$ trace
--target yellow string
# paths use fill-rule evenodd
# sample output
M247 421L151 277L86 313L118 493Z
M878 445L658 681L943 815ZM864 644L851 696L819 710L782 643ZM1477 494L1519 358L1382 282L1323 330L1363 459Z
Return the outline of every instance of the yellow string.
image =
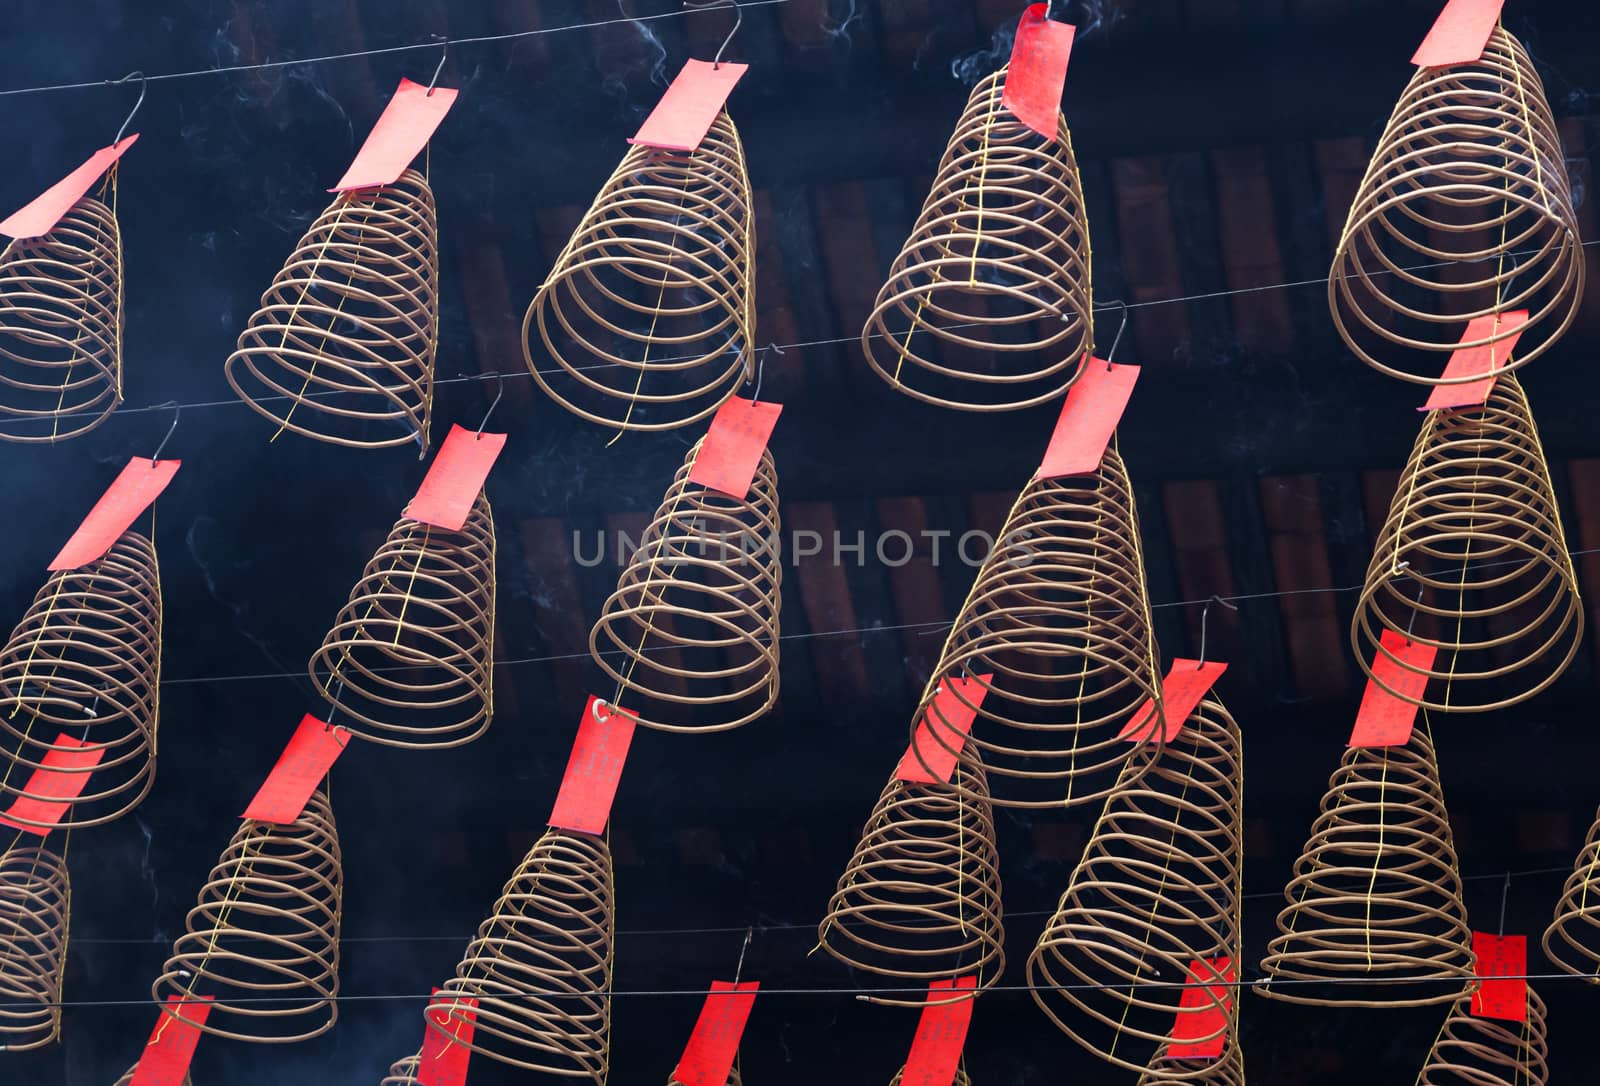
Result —
M283 351L299 309L309 296L310 289L329 248L337 235L339 227L354 198L348 191L340 195L339 201L340 205L314 260L302 283L299 295L289 310L278 349ZM279 428L268 441L275 442L287 429L295 409L306 392L318 362L313 359L299 392L292 401ZM328 328L324 329L316 350L321 351L333 329L331 320ZM334 311L336 316L341 313L348 298L347 294L342 296ZM370 210L363 217L361 227L365 227L371 216ZM353 275L348 282L353 283Z
M1365 904L1366 908L1363 934L1366 947L1367 967L1370 971L1373 967L1372 942L1372 910L1374 893L1382 856L1385 836L1387 799L1386 790L1388 763L1388 747L1383 747L1382 752L1383 761L1378 794L1378 836L1371 877L1367 891Z
M396 620L394 638L392 644L398 647L404 626L404 617L413 593L415 582L426 554L426 549L431 537L431 525L426 525L423 539L418 551L417 561L412 571L403 595L402 604Z
M250 855L251 850L265 839L261 838L249 842L241 852L230 880L230 885L217 919L213 924L209 941L201 960L191 973L189 981L176 1009L180 1014L182 1006L193 999L195 986L199 981L219 940L232 908L242 890L242 878L248 877L253 871L253 860ZM153 1045L159 1041L172 1018L170 1014L164 1016L149 1044Z

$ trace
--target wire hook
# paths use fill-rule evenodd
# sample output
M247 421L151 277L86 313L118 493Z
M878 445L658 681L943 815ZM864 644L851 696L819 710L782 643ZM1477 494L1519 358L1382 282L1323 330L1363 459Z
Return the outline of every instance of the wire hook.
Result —
M437 85L440 75L448 57L449 40L447 36L441 35L430 35L435 40L441 42L443 47L440 59L426 91L426 96L431 97Z
M1507 908L1512 875L1509 870L1505 873L1503 885L1499 925L1499 934L1502 938L1505 933L1505 927Z
M492 371L498 383L496 396L486 411L476 432L476 439L480 440L488 420L500 402L504 391L504 375L498 371Z
M1214 602L1219 603L1233 611L1238 612L1237 605L1214 594L1205 602L1202 613L1200 644L1196 670L1203 669L1206 656L1208 619L1210 606Z
M1117 299L1107 304L1103 309L1120 308L1121 312L1121 320L1112 342L1111 346L1104 359L1109 371L1114 356L1126 329L1129 318L1129 307L1125 300Z
M748 949L751 944L753 933L753 926L747 928L735 970L733 984L737 986L742 975L742 969Z
M113 145L120 143L129 126L145 100L148 86L148 79L142 71L133 71L119 80L112 81L112 85L121 85L135 78L140 79L140 93L136 102L119 129L113 141Z
M736 16L734 25L715 54L713 61L714 70L719 69L723 55L742 25L742 8L737 0L710 0L710 2L698 2L698 0L684 0L684 9L691 11L707 11L732 7Z
M781 355L786 352L774 342L770 342L766 349L757 353L757 368L755 376L755 386L752 396L752 405L759 404L759 396L764 375L764 363L767 352L775 352Z
M165 447L170 440L181 418L182 404L173 399L158 406L162 409L170 407L174 410L173 418L168 430L156 449L151 459L151 466L153 471Z

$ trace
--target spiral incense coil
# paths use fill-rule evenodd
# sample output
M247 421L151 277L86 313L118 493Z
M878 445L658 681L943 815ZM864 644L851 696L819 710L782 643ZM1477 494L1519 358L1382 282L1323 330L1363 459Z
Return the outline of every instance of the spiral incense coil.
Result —
M1585 618L1551 480L1526 397L1514 376L1499 377L1484 408L1429 411L1396 491L1387 520L1380 532L1352 627L1352 643L1363 668L1395 696L1431 709L1455 712L1489 711L1513 705L1545 690L1561 675L1577 653ZM1375 653L1393 654L1379 643L1383 628L1438 648L1427 689L1414 697L1372 675Z
M345 447L376 448L417 443L422 454L428 449L438 325L438 240L432 192L424 175L410 168L393 184L340 192L302 238L261 300L226 364L226 377L241 400L284 430Z
M120 232L114 210L87 195L73 205L50 232L40 237L12 240L0 254L0 440L24 443L51 443L81 435L97 427L121 403L122 331L122 285Z
M1167 1045L1161 1048L1138 1080L1137 1086L1170 1086L1181 1083L1191 1086L1245 1086L1243 1053L1236 1040L1230 1036L1220 1057L1212 1059L1171 1059L1166 1055Z
M396 1061L392 1064L384 1078L380 1082L379 1086L419 1086L418 1074L420 1069L420 1053Z
M1239 728L1218 700L1208 695L1187 719L1177 737L1158 750L1142 746L1109 798L1068 887L1028 961L1027 976L1033 998L1059 1029L1103 1061L1141 1072L1170 1039L1194 960L1239 959L1242 787ZM1235 991L1212 992L1223 977L1200 977L1221 1017L1217 1032L1191 1039L1204 1042L1233 1029ZM1205 1081L1211 1066L1175 1061L1161 1066L1165 1081Z
M90 768L57 770L90 775L81 795L70 803L58 822L33 822L20 812L12 819L31 826L76 828L105 824L135 809L154 783L161 645L161 594L156 553L150 539L129 530L99 559L80 568L51 573L0 653L0 742L11 766L0 778L0 808L22 797L52 799L50 795L29 796L27 785L61 733L86 742L85 751L101 750L100 761Z
M953 784L921 784L891 778L866 822L854 853L837 886L819 930L819 945L835 958L851 967L912 986L976 973L978 993L998 981L1004 967L1001 891L994 827L982 762L974 753L965 752L952 772ZM908 995L861 997L877 1003L922 1007L928 1001L921 992Z
M132 1086L133 1077L139 1066L135 1064L118 1080L115 1086ZM186 1073L182 1081L182 1086L192 1086L192 1078ZM385 1079L382 1086L389 1086L390 1080Z
M1285 892L1287 906L1277 916L1279 935L1271 941L1261 967L1267 981L1254 990L1281 1001L1321 1006L1376 1007L1419 1006L1453 1001L1473 987L1475 960L1461 896L1461 884L1433 746L1424 728L1418 726L1405 746L1347 749L1323 799L1320 812Z
M522 333L525 362L536 381L561 407L591 422L624 431L657 431L683 427L708 417L732 395L742 376L753 373L755 237L751 190L739 135L726 112L721 112L696 150L684 153L636 145L631 147L580 223L526 312Z
M1565 884L1555 910L1554 920L1543 936L1542 944L1547 959L1559 969L1600 984L1600 815L1596 816L1576 862L1574 871Z
M453 996L478 1000L471 1041L452 1038L451 1043L466 1044L473 1052L518 1068L605 1083L609 1060L610 988L615 916L611 853L601 838L551 829L537 841L504 889L490 917L482 924L452 978L443 985L434 1006ZM428 1028L443 1031L443 1026L429 1018Z
M193 1026L211 1035L243 1041L287 1043L310 1039L330 1029L336 1022L342 889L342 867L336 826L326 793L314 792L301 816L288 827L244 819L210 874L162 972L152 986L153 999L164 1005L168 996L214 998L207 1020Z
M1545 1004L1530 985L1527 989L1527 1019L1525 1023L1472 1016L1470 995L1459 999L1452 1008L1418 1078L1415 1086L1545 1086L1548 1080L1548 1052Z
M1006 72L1002 69L974 87L913 231L896 259L862 332L862 348L873 369L896 389L930 404L970 411L1016 410L1059 398L1077 376L1092 342L1089 237L1080 179L1065 119L1058 116L1058 133L1053 141L1036 133L1001 106Z
M951 1086L971 1086L971 1080L964 1066L957 1065ZM889 1086L901 1086L906 1066L902 1065L891 1080Z
M459 533L402 517L369 563L310 664L310 677L325 698L337 707L337 723L363 739L389 746L425 749L456 747L473 741L488 729L492 716L492 679L495 600L495 535L491 508L481 492Z
M764 451L748 496L735 499L691 481L689 476L704 439L690 450L590 635L593 660L618 684L620 702L632 708L640 698L647 702L638 723L672 732L721 731L739 727L765 714L776 703L779 685L780 524L776 476L770 451Z
M0 1051L19 1052L43 1047L59 1040L62 990L68 936L70 885L64 857L39 847L14 847L0 856Z
M1448 357L1459 345L1493 346L1496 368L1515 369L1544 353L1572 323L1583 295L1584 259L1563 150L1540 79L1522 43L1497 26L1478 62L1416 70L1390 119L1355 197L1329 276L1329 301L1335 323L1348 346L1370 366L1394 377L1425 384L1460 383L1475 376L1441 377ZM1510 324L1462 344L1468 321L1522 308L1530 313L1514 355L1509 349ZM1395 362L1396 346L1417 353L1407 363Z

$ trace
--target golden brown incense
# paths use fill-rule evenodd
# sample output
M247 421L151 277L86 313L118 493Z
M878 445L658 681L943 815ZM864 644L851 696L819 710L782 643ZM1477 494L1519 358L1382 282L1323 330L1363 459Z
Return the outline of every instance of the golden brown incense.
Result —
M1548 1080L1548 1051L1545 1004L1530 985L1527 989L1527 1022L1520 1022L1472 1016L1470 996L1462 997L1453 1005L1418 1078L1415 1086L1545 1086Z
M68 938L70 885L64 857L41 847L15 846L0 856L0 1005L0 1051L17 1052L40 1048L60 1040L61 1004Z
M1600 814L1590 828L1584 846L1578 855L1573 873L1566 881L1556 905L1553 920L1543 937L1543 949L1550 962L1565 972L1584 977L1600 985Z

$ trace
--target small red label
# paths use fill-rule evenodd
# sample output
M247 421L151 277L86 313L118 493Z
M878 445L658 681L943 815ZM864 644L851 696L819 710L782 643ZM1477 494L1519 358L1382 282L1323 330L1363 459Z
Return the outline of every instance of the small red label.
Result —
M1526 935L1503 936L1473 932L1473 950L1477 960L1475 974L1480 981L1479 989L1472 995L1470 1010L1472 1016L1522 1022L1527 1021L1527 968Z
M26 239L44 236L54 229L61 219L88 191L115 161L139 139L137 133L96 152L84 163L60 181L0 223L0 233L16 239Z
M1002 93L1002 104L1026 126L1048 140L1058 136L1058 118L1075 31L1075 26L1048 19L1049 4L1037 3L1026 8L1019 22Z
M1097 471L1123 414L1140 371L1138 366L1114 364L1091 358L1082 373L1069 389L1037 476L1043 480L1089 474Z
M627 141L632 144L673 151L692 152L697 149L725 104L732 90L747 70L748 65L725 62L718 64L690 59L684 66L635 136Z
M1367 684L1348 746L1354 748L1373 748L1403 746L1408 743L1413 729L1418 706L1405 698L1421 698L1429 677L1425 672L1433 666L1438 650L1436 646L1409 640L1405 635L1386 629L1380 635L1380 647L1373 660L1373 674ZM1384 686L1404 694L1404 699L1388 691Z
M470 1044L474 1035L478 1000L474 998L456 997L436 988L433 992L436 1002L430 1003L425 1013L427 1024L416 1076L417 1086L465 1086L471 1053Z
M726 1086L743 1032L759 987L759 982L736 983L714 980L681 1058L671 1076L671 1080L684 1086Z
M945 1000L945 993L975 990L977 977L966 976L930 982L928 1001L922 1011L902 1076L902 1086L952 1086L972 1015L973 999Z
M140 458L132 458L47 568L52 571L77 569L104 556L121 536L167 487L179 468L181 460L156 461Z
M129 1086L184 1086L201 1031L199 1027L205 1023L211 1011L212 996L167 997L165 1008L135 1069Z
M0 819L1 824L42 837L55 827L86 787L93 770L106 754L103 745L88 750L89 743L62 732L41 760L40 767L34 769L22 791L27 794L18 797Z
M1504 0L1449 0L1411 60L1418 67L1437 67L1475 62L1481 58L1500 15Z
M742 500L748 493L761 458L783 406L769 402L759 403L733 396L718 409L691 468L689 481Z
M914 731L912 742L896 769L896 779L914 783L949 783L961 750L994 677L992 673L974 677L941 680L933 698Z
M1189 977L1182 992L1167 1055L1171 1059L1213 1059L1220 1056L1225 1049L1227 1014L1233 1005L1232 986L1237 982L1237 972L1230 958L1226 956L1208 960L1194 959L1189 968Z
M592 695L588 700L548 824L552 827L599 835L604 831L637 721L637 715L606 703Z
M429 141L457 98L458 90L444 87L429 88L402 77L400 84L343 177L330 191L339 192L392 184L400 177Z
M276 764L243 814L243 818L279 825L290 825L300 817L310 797L349 742L349 733L329 725L308 713L304 717Z
M409 519L460 532L484 484L487 476L506 442L506 434L478 433L453 425L417 492L404 513Z
M1492 374L1479 380L1434 386L1426 403L1418 410L1427 411L1444 408L1477 407L1484 403L1493 387L1499 370L1511 361L1513 352L1529 316L1528 310L1516 310L1472 319L1461 338L1463 343L1489 338L1499 333L1505 333L1505 337L1495 342L1472 347L1462 347L1454 351L1443 373L1443 378L1456 378L1479 374Z
M1205 662L1176 658L1162 682L1163 743L1176 739L1188 717L1228 666L1222 662ZM1138 744L1152 738L1155 728L1156 708L1153 699L1147 699L1119 733L1119 737Z

